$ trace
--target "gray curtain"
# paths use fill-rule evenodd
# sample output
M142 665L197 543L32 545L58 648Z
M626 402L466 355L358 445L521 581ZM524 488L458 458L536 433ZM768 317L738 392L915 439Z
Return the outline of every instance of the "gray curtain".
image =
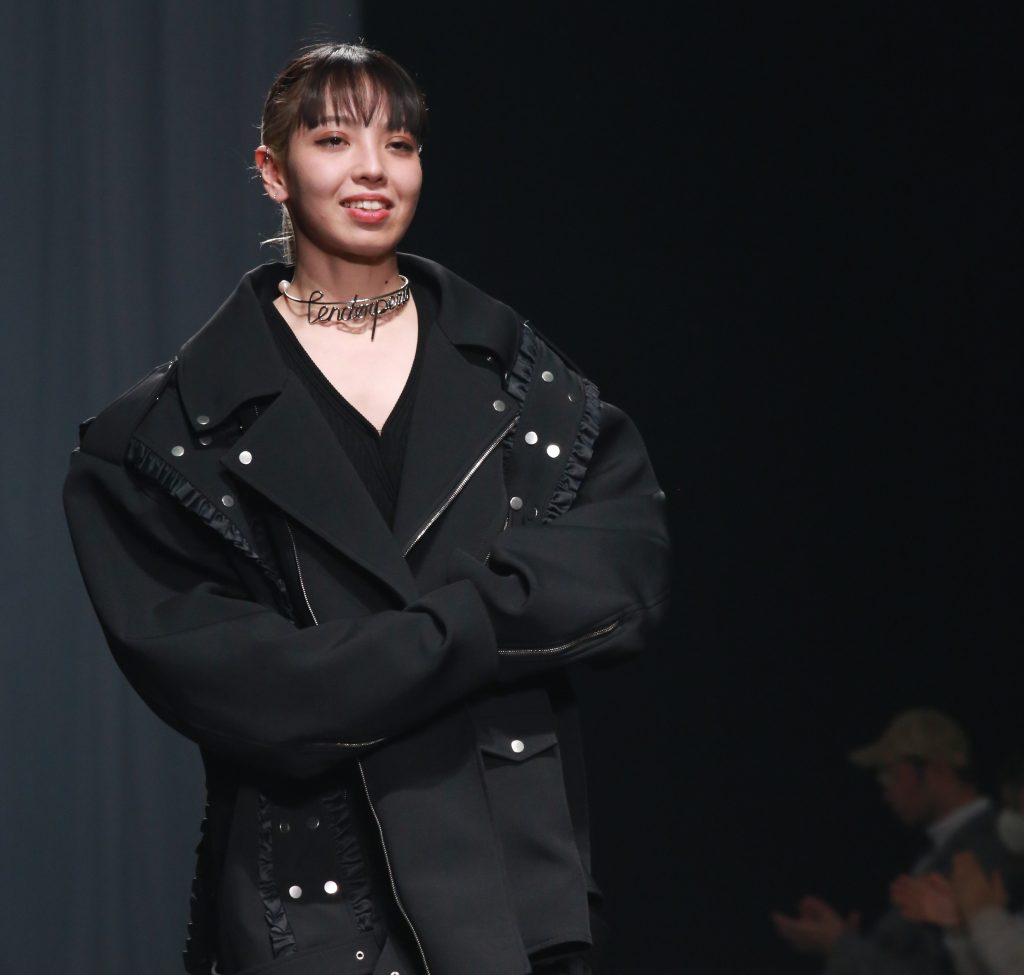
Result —
M356 40L361 12L357 0L274 2L42 2L2 6L4 199L8 215L3 266L8 279L0 393L3 398L3 577L0 583L3 659L0 707L0 848L3 866L0 972L67 972L76 975L178 972L202 798L201 770L194 747L160 724L135 697L109 656L74 563L60 502L60 487L79 421L94 413L156 363L166 361L215 309L245 269L268 258L259 243L275 229L276 217L249 174L264 91L298 45L325 37Z

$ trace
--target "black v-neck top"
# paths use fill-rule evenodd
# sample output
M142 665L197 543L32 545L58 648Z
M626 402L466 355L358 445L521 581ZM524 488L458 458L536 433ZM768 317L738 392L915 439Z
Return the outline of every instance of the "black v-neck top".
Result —
M428 283L409 279L418 315L418 336L414 360L403 390L380 432L334 387L309 356L273 302L279 294L275 285L259 295L268 325L285 364L303 383L320 409L387 524L392 527L426 340L436 320L438 301ZM321 325L312 325L308 327L330 327Z

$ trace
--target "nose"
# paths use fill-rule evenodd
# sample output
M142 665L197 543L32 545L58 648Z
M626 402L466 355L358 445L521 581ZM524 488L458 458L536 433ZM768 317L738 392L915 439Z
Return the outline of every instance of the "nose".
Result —
M369 184L378 184L386 180L386 173L382 151L378 146L368 140L359 147L357 160L353 172L353 179L359 182Z

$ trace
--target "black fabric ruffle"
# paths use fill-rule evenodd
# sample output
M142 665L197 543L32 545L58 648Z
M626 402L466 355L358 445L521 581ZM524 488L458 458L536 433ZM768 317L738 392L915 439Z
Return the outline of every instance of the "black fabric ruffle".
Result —
M507 391L521 408L525 402L527 394L541 349L540 340L534 331L530 328L528 323L524 322L521 330L521 335L518 353L508 373L507 384Z
M191 975L208 975L215 960L215 935L213 930L214 896L211 883L210 846L208 819L209 801L200 828L200 838L195 850L195 871L191 889L190 904L190 920L188 924L184 954L184 968Z
M350 806L344 791L335 790L322 796L322 802L329 812L331 825L335 841L336 858L343 876L344 890L360 931L370 932L374 930L374 909L371 897L371 886L366 862L358 840Z
M286 584L274 564L268 559L255 550L237 526L175 469L139 440L133 437L129 442L125 458L126 467L154 482L189 511L247 556L255 561L271 581L282 598L287 601Z
M273 855L273 827L270 803L264 795L259 796L259 810L260 824L257 858L258 889L263 903L273 958L297 952L297 945L281 899L274 874Z
M558 483L544 511L542 522L548 522L569 510L580 488L592 457L600 426L600 412L601 404L598 387L580 376L585 399L576 437L569 457L564 467Z

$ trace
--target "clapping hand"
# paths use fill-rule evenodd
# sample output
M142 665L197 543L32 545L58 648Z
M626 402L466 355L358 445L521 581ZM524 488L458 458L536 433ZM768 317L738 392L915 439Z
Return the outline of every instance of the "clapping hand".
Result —
M855 929L859 923L859 915L855 912L844 918L821 898L806 896L800 900L796 918L773 912L772 919L777 932L799 952L823 955L828 954L845 931Z
M989 876L971 851L964 851L955 855L953 859L951 878L951 885L957 906L962 916L969 921L982 909L990 907L1005 908L1008 900L1006 890L1000 873L996 870Z
M906 920L930 923L952 928L962 926L962 916L958 907L951 881L940 874L934 873L925 876L900 875L890 886L890 899Z

